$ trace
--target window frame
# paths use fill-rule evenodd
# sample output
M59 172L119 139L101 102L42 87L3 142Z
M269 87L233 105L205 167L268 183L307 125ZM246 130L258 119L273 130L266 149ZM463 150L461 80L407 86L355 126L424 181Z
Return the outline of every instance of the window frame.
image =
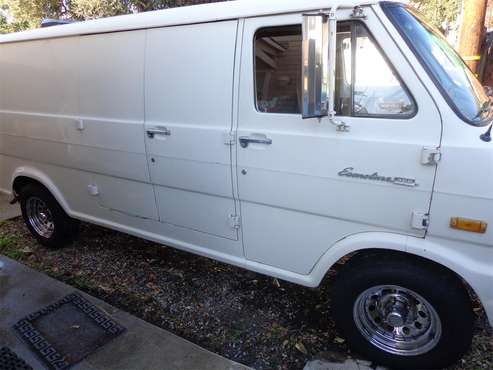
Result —
M253 54L253 89L254 107L257 113L266 114L274 114L297 115L301 115L301 113L275 112L266 112L259 110L257 88L257 66L256 47L256 43L258 38L258 34L267 30L274 29L278 29L299 28L301 37L302 37L302 24L285 24L287 25L269 26L261 27L256 30L253 36L253 44L252 42Z
M337 23L344 25L349 24L351 35L351 64L352 68L351 73L351 115L336 115L336 117L355 118L390 119L395 120L408 120L413 118L418 114L419 108L417 101L384 51L365 23L359 20L342 20ZM356 114L354 111L354 83L356 58L356 38L355 27L356 23L360 25L364 28L372 42L396 78L400 82L401 87L409 98L414 108L410 113L402 114ZM260 110L258 106L257 85L257 73L256 42L260 33L270 29L291 28L299 28L301 31L302 24L287 24L281 25L259 27L254 33L252 42L253 70L253 103L255 111L260 114L271 114L290 115L301 115L301 113L275 112L264 112Z

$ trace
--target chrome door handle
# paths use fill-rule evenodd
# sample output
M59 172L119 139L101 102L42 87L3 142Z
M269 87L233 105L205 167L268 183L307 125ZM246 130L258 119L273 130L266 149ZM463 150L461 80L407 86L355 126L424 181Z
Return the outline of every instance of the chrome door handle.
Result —
M156 136L154 135L160 135L169 136L171 135L171 131L167 128L163 126L156 126L158 127L151 128L146 130L146 131L148 138L152 139Z
M272 140L268 138L259 138L247 136L241 136L243 137L239 137L240 146L243 148L247 148L250 143L259 144L270 145L272 144Z

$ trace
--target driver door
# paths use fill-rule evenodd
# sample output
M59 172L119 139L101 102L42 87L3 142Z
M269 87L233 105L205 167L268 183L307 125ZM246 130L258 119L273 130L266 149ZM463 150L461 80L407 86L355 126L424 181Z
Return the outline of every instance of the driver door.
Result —
M416 226L412 215L428 213L436 166L421 164L423 147L439 147L442 121L435 105L407 62L374 15L369 13L365 20L352 21L349 11L342 11L337 14L339 20L337 54L336 106L339 118L352 127L349 132L338 132L327 118L301 119L301 14L247 19L244 28L241 70L238 134L241 145L237 145L237 173L246 259L307 275L318 259L336 241L353 234L371 231L385 231L424 237L425 227Z

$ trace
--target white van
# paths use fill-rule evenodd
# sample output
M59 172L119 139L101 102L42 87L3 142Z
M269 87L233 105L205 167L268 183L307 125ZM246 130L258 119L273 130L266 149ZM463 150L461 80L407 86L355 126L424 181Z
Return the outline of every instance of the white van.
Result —
M400 3L309 0L238 0L58 26L0 37L0 188L19 200L27 227L42 244L58 248L75 236L79 219L310 287L319 287L329 269L342 259L347 260L332 287L333 316L354 350L391 367L421 369L442 367L459 359L471 343L473 323L471 295L477 294L492 324L493 320L493 227L493 170L493 148L487 128L493 117L490 98L468 68L437 31L410 8Z

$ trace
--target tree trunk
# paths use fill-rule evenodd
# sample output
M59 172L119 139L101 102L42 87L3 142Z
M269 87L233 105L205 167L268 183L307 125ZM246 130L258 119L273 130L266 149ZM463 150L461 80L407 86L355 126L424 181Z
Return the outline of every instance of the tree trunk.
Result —
M485 18L486 14L487 0L463 0L462 21L459 40L459 52L474 73L477 73L480 59L481 49L485 28Z

